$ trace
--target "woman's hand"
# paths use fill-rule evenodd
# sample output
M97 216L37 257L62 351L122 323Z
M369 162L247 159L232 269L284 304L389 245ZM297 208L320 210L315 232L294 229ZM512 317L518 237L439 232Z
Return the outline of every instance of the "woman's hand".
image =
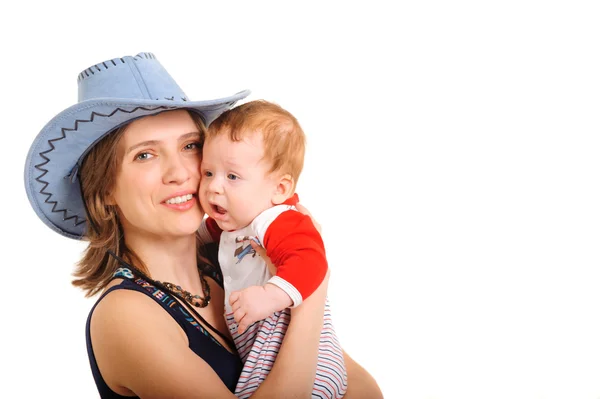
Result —
M299 203L298 202L295 206L300 212L310 217L315 227L320 234L322 233L322 228L320 224L319 224L308 210L308 209Z
M255 251L263 260L266 264L272 276L278 275L277 274L277 269L268 256L267 257L266 251L263 247L253 240L250 240L250 244Z

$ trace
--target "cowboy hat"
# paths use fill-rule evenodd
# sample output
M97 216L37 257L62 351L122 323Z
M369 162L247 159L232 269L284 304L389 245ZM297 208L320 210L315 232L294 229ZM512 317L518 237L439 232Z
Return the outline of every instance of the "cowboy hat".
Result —
M87 214L79 182L79 169L85 156L94 145L110 132L134 119L168 110L179 109L188 109L199 114L207 127L218 116L251 93L246 90L225 98L201 101L190 101L177 84L152 53L140 53L135 56L127 56L106 61L87 68L78 75L78 102L60 113L44 126L31 145L26 160L24 173L27 196L38 217L53 230L69 238L80 239L85 235Z

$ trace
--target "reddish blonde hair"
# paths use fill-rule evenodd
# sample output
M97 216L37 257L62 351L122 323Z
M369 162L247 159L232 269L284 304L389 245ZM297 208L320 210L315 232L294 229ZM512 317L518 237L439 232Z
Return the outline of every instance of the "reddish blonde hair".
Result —
M296 118L289 112L278 105L264 100L255 100L238 106L223 113L208 128L206 139L210 139L223 134L228 134L230 140L239 141L251 134L261 133L263 138L264 152L264 159L271 164L270 173L277 172L291 175L294 181L294 189L303 168L306 142L305 134Z

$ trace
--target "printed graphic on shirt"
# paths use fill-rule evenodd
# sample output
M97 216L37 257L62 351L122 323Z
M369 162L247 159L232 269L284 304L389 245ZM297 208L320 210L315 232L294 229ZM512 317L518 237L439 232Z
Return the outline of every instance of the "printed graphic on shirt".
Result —
M251 240L260 245L261 245L257 237L249 236L239 236L235 238L235 242L239 244L236 248L234 253L234 257L237 258L236 264L240 263L241 261L246 255L251 254L253 259L256 256L256 252L250 244Z

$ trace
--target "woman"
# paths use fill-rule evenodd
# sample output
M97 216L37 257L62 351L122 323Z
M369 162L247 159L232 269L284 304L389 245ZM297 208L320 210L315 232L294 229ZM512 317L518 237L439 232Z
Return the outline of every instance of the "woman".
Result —
M26 163L25 178L28 197L38 216L52 229L70 238L85 238L90 244L78 266L74 283L91 295L103 293L90 312L86 330L90 363L101 398L135 397L152 398L173 397L231 397L242 366L224 324L221 275L212 250L198 245L197 230L204 215L198 201L200 151L206 125L249 93L245 91L223 99L191 102L150 52L132 57L117 58L90 67L79 75L79 102L58 115L44 127L32 145ZM253 397L309 397L314 382L319 338L326 292L326 280L318 291L292 312L292 318L273 369ZM372 378L350 359L346 358L349 382L348 397L376 397L382 395Z

